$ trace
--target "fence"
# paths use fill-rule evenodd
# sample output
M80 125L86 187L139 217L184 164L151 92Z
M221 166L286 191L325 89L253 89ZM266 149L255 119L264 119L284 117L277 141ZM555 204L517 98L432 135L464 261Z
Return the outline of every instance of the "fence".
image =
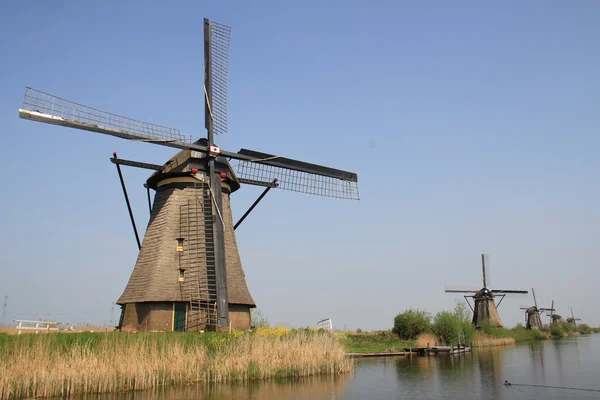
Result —
M327 318L317 322L317 327L318 329L322 329L333 330L333 326L331 318Z
M16 324L16 329L18 329L18 334L20 334L24 331L35 331L36 334L41 331L50 332L55 332L59 331L57 322L51 321L44 321L22 320L15 320Z

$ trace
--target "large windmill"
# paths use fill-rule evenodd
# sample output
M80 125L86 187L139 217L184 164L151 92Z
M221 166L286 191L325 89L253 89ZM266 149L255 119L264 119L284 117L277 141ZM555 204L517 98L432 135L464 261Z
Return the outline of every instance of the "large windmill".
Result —
M520 309L525 310L526 328L529 329L542 329L542 324L540 316L541 313L546 312L551 314L554 310L552 304L551 308L538 308L537 300L536 298L534 289L532 287L532 291L534 302L534 306L521 306Z
M496 308L500 305L506 294L527 294L529 291L519 290L498 289L492 290L488 289L489 271L489 255L481 254L483 282L483 288L474 290L457 288L446 288L445 292L450 293L465 293L465 299L473 311L473 317L472 321L477 329L481 328L485 321L490 321L493 326L502 327L503 325ZM500 300L496 306L494 301L495 297L500 297ZM473 305L472 307L467 298L473 298Z
M577 321L581 321L581 319L579 318L575 318L573 311L573 310L570 306L571 317L567 318L567 323L573 324L576 328L577 324Z
M119 326L125 330L192 330L237 328L244 329L250 327L250 310L255 304L246 284L234 233L234 228L229 196L244 184L266 187L265 191L242 218L246 216L268 190L275 187L315 195L358 200L357 174L247 149L231 152L215 146L213 135L227 133L227 73L230 27L204 19L204 85L206 138L192 142L178 130L135 120L92 108L27 87L20 113L21 118L175 148L181 150L163 165L150 164L116 158L116 153L111 161L117 165L134 230L135 226L119 165L124 165L155 170L144 186L155 191L150 220L142 243L135 267L123 294L117 302L122 308ZM236 173L229 162L232 158L238 162Z

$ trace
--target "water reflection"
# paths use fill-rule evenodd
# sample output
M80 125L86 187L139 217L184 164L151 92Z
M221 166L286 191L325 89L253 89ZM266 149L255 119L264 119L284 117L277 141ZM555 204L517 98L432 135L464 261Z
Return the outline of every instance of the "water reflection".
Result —
M503 365L504 355L506 351L506 346L496 346L488 348L478 349L476 353L480 375L480 389L485 398L501 398L500 389L504 389L503 386L504 380Z
M80 397L81 400L101 399L106 400L153 400L157 399L174 400L202 399L207 400L232 400L243 399L262 400L285 399L304 399L329 400L340 399L345 387L352 379L353 373L341 376L321 376L290 380L273 380L269 381L211 385L198 385L171 387L162 388L157 390L137 391L137 392L84 396Z

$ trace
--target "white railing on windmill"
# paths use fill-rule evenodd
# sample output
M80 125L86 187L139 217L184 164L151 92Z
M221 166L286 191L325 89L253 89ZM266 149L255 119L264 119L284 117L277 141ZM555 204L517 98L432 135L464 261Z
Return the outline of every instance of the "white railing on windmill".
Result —
M333 326L331 318L326 318L317 322L317 328L320 329L333 330Z

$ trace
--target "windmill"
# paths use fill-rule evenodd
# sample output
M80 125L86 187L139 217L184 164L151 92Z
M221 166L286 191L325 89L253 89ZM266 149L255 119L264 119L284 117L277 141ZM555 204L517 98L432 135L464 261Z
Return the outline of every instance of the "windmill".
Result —
M488 288L490 272L489 269L489 256L482 253L481 257L482 265L483 288L473 290L469 289L451 288L446 288L445 292L450 293L467 293L464 297L473 312L473 323L477 329L480 329L485 321L490 321L492 325L499 327L503 326L502 322L497 311L497 308L507 294L527 294L529 291L499 289L491 290ZM495 297L500 297L500 300L496 306L494 301ZM468 300L469 297L473 299L473 307Z
M180 150L169 161L160 165L121 159L114 153L110 161L116 165L140 251L135 266L125 290L117 302L122 308L118 327L124 330L191 330L246 329L250 327L250 309L256 306L247 286L234 233L235 229L271 188L276 188L329 197L358 200L357 174L247 149L232 153L215 145L215 135L227 133L227 68L231 28L204 18L204 88L206 137L192 142L178 130L140 121L88 107L32 88L27 88L19 116L24 119L89 131L121 138L166 146ZM121 165L155 170L146 182L151 215L143 241L139 240L121 170ZM264 191L234 227L229 198L242 185L264 186ZM150 204L150 189L155 191L154 201ZM237 162L236 171L230 163L231 159Z
M555 323L559 323L562 319L562 316L554 312L557 310L554 307L554 300L552 300L551 307L550 309L546 310L546 314L549 318L550 316L550 322L551 324Z
M581 321L581 319L579 318L575 318L573 311L573 310L570 306L571 317L567 318L567 323L573 324L576 328L577 326L577 321Z
M551 308L538 308L537 302L534 289L532 287L532 291L534 302L534 306L521 306L520 309L525 311L526 329L542 329L542 324L540 316L541 313L546 312L552 313L554 311L553 304Z

